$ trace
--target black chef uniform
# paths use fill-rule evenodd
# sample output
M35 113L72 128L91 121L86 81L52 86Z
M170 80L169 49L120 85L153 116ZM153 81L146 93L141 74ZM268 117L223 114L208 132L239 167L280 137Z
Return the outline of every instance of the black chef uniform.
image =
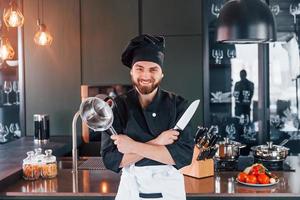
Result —
M119 96L115 99L116 105L114 109L114 121L113 126L118 134L125 134L134 140L145 143L155 138L164 131L174 128L175 125L188 106L187 101L183 99L183 98L172 93L158 88L157 93L152 102L143 110L138 99L138 93L135 88L123 95ZM180 135L177 141L172 144L166 146L173 159L175 162L175 168L179 169L190 164L192 158L194 145L193 142L193 137L191 133L191 128L189 125L182 131L180 131ZM119 166L123 156L123 154L119 152L116 146L107 134L103 134L102 153L104 163L107 169L117 172L121 171ZM146 158L145 158L135 163L135 166L165 165L165 164Z

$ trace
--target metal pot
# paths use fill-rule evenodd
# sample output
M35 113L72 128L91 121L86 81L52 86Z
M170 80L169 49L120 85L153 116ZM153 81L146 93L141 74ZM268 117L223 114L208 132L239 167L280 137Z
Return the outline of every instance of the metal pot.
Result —
M273 145L273 142L269 141L271 142L267 142L267 145L260 145L251 147L251 149L255 158L264 161L281 161L285 160L288 155L290 149L281 145Z
M226 160L228 161L237 160L240 154L240 149L246 147L246 145L244 145L238 142L234 141L230 141L229 138L224 138L224 141L218 142L217 147L218 145L218 150L216 154L215 153L215 158L221 160Z

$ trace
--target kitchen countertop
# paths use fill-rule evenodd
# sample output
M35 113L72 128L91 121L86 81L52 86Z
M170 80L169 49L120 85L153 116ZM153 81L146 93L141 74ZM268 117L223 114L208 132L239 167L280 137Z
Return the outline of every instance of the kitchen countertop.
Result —
M11 184L5 187L0 189L0 197L3 199L46 199L61 199L61 197L73 199L114 199L119 184L120 174L117 174L108 170L78 170L78 178L72 174L71 169L60 169L56 178L46 180L40 179L36 181L26 181L22 179L20 173L18 180ZM257 187L245 186L235 182L234 179L237 175L238 172L216 172L214 176L200 179L185 176L185 185L188 199L217 199L221 198L230 199L255 199L265 199L274 198L278 199L295 198L295 199L300 198L300 156L291 156L286 159L295 170L294 172L274 172L280 179L279 183L273 186L265 187ZM75 186L78 185L78 190Z
M50 141L45 144L37 144L33 142L33 137L23 137L17 140L4 144L0 145L0 189L3 182L3 180L10 177L12 175L19 172L22 168L22 163L23 159L27 157L26 152L28 151L32 151L36 148L40 147L44 150L45 149L52 149L54 155L58 156L62 156L71 151L71 137L67 136L54 136L50 138Z

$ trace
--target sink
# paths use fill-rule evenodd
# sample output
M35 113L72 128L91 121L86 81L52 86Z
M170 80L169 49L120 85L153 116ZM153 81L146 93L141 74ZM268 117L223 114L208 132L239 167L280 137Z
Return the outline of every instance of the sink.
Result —
M58 164L58 168L61 169L72 169L72 161L59 161Z
M61 169L72 169L72 157L62 157L60 158L59 159L58 164L58 168ZM78 166L82 163L88 159L86 158L80 158L78 161Z
M78 159L78 170L104 170L106 169L103 162L101 157L83 157ZM72 158L70 157L63 157L59 159L58 164L59 169L72 169Z

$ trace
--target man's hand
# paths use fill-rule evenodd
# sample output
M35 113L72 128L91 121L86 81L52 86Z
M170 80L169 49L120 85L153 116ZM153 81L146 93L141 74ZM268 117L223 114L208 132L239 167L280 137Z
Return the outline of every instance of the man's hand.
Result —
M173 143L178 139L179 133L178 131L171 129L166 131L165 131L161 133L158 137L153 140L153 144L160 145L168 145Z
M118 134L120 135L113 135L112 134L111 139L114 140L114 143L117 147L119 152L123 153L124 154L128 153L132 153L133 151L134 146L135 148L135 144L136 142L126 135Z

